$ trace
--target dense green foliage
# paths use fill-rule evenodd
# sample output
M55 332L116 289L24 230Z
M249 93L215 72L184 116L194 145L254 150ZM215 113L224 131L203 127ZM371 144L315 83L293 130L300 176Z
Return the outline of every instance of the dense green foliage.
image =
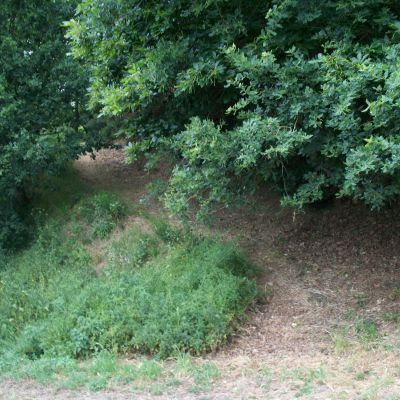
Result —
M87 118L87 114L84 110L86 99L87 74L71 57L67 57L68 49L62 24L64 20L72 16L76 2L71 0L59 1L45 0L27 1L2 0L0 6L0 189L0 248L18 245L24 240L25 225L23 219L24 210L30 187L34 186L43 174L55 174L69 160L74 159L82 150L83 132L79 132L79 128Z
M254 282L245 276L251 271L249 264L232 245L205 238L196 238L173 229L166 224L158 223L154 233L145 234L134 228L125 231L118 240L110 243L104 254L104 265L100 271L96 271L91 257L83 244L91 240L92 232L101 220L117 224L120 216L114 209L122 209L116 198L102 193L83 200L66 216L51 220L42 228L38 238L31 248L5 259L0 269L0 359L11 349L18 355L32 359L65 356L75 358L87 357L103 350L114 352L138 351L166 357L177 351L201 353L224 342L233 328L236 317L242 313L256 295ZM87 224L87 220L79 218L89 203L96 209L102 206L103 211Z
M10 1L1 2L0 39L0 150L0 242L2 247L19 244L24 238L23 210L27 191L46 173L54 173L81 152L104 144L110 135L128 137L130 142L126 149L128 159L133 160L142 152L148 156L150 168L164 154L174 155L173 173L164 200L174 212L185 212L190 200L196 200L204 212L215 202L229 203L234 199L265 187L279 189L283 204L301 208L306 204L337 196L362 200L373 208L379 208L397 199L400 191L399 172L399 74L400 6L395 0L306 0L262 0L251 2L240 0L163 1L115 0ZM70 57L66 34L72 47Z
M177 156L177 163L166 196L167 204L176 211L185 211L189 199L196 198L205 209L214 201L229 202L233 194L248 194L263 185L279 187L284 203L298 207L333 196L361 199L373 208L378 208L398 197L400 191L399 170L399 97L400 3L394 0L279 0L250 2L238 0L166 1L86 0L80 3L76 17L69 23L69 36L72 41L74 55L85 63L91 74L91 105L101 107L103 115L120 115L126 119L126 131L132 142L127 151L131 159L139 152L155 148L173 150Z

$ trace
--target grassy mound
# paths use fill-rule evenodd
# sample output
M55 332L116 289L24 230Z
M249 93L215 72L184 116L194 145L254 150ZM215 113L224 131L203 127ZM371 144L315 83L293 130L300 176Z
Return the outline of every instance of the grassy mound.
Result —
M77 358L86 357L104 350L119 352L136 351L166 357L178 351L201 353L217 346L226 340L234 325L236 319L254 299L256 294L255 284L247 275L251 267L234 245L203 238L194 238L175 231L171 227L159 224L153 233L145 234L136 229L127 229L118 240L110 243L105 255L106 267L100 272L95 271L90 257L84 246L83 234L66 233L67 220L54 220L43 228L37 240L30 249L7 260L0 272L0 350L11 349L20 356L31 359L65 356ZM81 202L71 219L84 213L85 221L95 227L115 225L121 217L121 208L114 197L108 197L113 204L107 205L106 194ZM99 209L90 206L93 202L102 204ZM101 219L107 220L103 226ZM93 209L93 222L90 215ZM94 231L86 232L92 236Z

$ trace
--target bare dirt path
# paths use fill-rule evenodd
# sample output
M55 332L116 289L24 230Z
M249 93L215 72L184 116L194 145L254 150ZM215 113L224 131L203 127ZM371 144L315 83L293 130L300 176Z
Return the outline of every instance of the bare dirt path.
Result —
M189 393L181 388L156 398L175 399L273 399L280 400L300 398L313 399L367 399L400 400L400 386L399 329L393 318L400 310L400 207L378 214L372 214L360 206L347 203L311 210L305 215L293 216L291 212L281 210L276 199L261 195L255 197L255 206L242 209L226 209L217 213L211 229L226 237L237 240L254 262L262 269L259 283L268 295L265 302L249 312L248 322L224 349L205 358L213 361L221 371L221 376L207 393ZM94 161L86 155L74 163L83 180L92 186L115 191L136 204L146 195L146 184L155 178L164 178L163 167L149 175L143 173L138 165L125 165L122 153L116 150L102 150ZM71 391L57 391L29 383L1 382L0 387L0 399L143 399L155 397L144 393L134 395L123 390L95 393ZM378 334L367 341L363 329L370 324L377 329ZM164 213L160 204L152 200L146 205L151 213Z

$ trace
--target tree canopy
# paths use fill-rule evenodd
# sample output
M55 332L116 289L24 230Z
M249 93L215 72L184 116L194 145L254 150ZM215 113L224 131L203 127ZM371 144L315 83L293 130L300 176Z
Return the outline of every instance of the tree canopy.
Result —
M227 204L260 188L279 189L283 205L301 208L307 204L336 196L361 200L373 208L381 208L397 199L400 193L399 76L400 54L400 4L393 0L256 0L173 0L35 0L4 0L0 6L0 106L0 219L0 243L14 241L23 227L18 211L18 192L46 173L58 170L64 162L101 143L95 131L101 131L93 121L119 121L122 135L128 138L127 156L130 160L145 152L152 164L165 153L175 155L174 169L163 197L173 212L186 212L190 200L195 199L205 213L215 201Z
M397 198L400 192L399 167L399 76L400 4L393 0L283 0L250 2L238 0L167 1L85 0L78 7L77 14L68 24L74 55L84 62L91 74L90 105L100 107L103 115L125 115L128 121L126 131L132 142L127 151L133 158L137 151L168 149L176 154L177 161L165 199L174 211L185 211L189 199L196 199L205 210L212 202L229 202L233 196L250 193L261 186L278 187L284 204L298 207L334 196L360 199L373 208L380 208Z
M0 181L0 217L1 221L0 234L0 245L8 246L17 244L23 237L24 226L19 209L18 194L44 173L52 173L67 160L75 157L81 150L80 138L77 132L80 123L86 89L86 74L73 59L67 56L68 49L64 35L63 21L72 15L74 8L73 1L27 0L3 0L0 5Z
M3 0L0 5L0 200L0 249L18 246L26 240L27 226L27 193L45 176L59 173L67 162L77 157L80 153L97 148L108 142L107 122L87 111L87 98L88 72L75 60L69 56L70 47L66 38L65 21L73 16L77 4L77 0ZM110 124L115 123L110 119Z

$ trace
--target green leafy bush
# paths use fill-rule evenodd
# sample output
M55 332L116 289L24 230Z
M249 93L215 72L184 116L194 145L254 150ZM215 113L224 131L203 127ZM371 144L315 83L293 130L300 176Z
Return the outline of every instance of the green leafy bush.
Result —
M189 239L182 238L172 244L164 243L154 234L144 234L136 229L124 232L118 241L111 243L106 255L107 265L103 271L95 273L89 255L74 237L66 238L59 220L43 228L36 243L28 250L7 260L0 273L0 355L11 349L19 355L30 359L60 357L87 357L103 350L118 352L136 351L166 357L177 351L201 353L217 346L225 341L234 327L237 316L243 313L256 296L255 284L247 275L253 270L233 244L227 244L205 238Z
M152 3L123 0L114 8L114 1L90 0L81 3L75 19L68 24L74 55L81 59L92 73L91 104L100 106L104 115L127 115L128 136L133 140L127 149L129 158L156 148L174 153L177 157L166 199L167 205L176 212L185 212L190 200L196 199L204 212L215 202L229 203L237 195L246 195L263 186L277 187L281 191L283 204L296 207L333 197L348 197L365 202L372 208L380 208L398 198L400 191L399 121L400 2L393 0L278 0L249 2L234 0L158 2L156 8Z
M27 233L24 211L28 199L26 195L43 174L54 174L60 171L65 162L74 159L84 148L82 141L84 135L79 126L85 123L87 114L84 110L84 99L87 80L87 75L77 62L66 55L68 48L61 25L63 21L73 15L75 1L43 2L17 2L10 0L3 0L0 5L0 52L2 56L0 62L0 228L0 247L9 248L22 245Z
M101 118L94 117L87 111L86 102L87 85L89 81L87 72L76 60L68 56L69 46L65 37L64 21L73 16L78 0L40 1L25 1L1 0L0 5L0 106L0 247L8 250L24 245L30 237L29 215L26 211L37 187L46 177L58 175L63 170L66 163L74 159L80 154L110 144L111 128L114 135L118 123L109 117L106 122Z

